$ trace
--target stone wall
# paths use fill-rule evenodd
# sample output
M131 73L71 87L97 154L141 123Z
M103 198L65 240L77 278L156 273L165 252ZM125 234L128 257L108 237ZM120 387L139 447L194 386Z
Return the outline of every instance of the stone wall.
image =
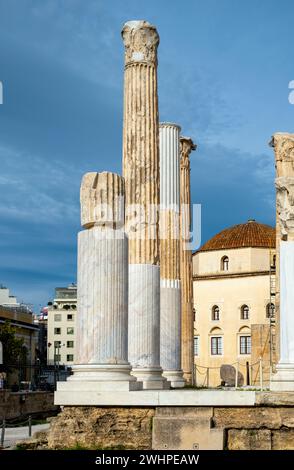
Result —
M127 407L66 406L59 415L51 420L51 426L47 436L49 449L83 448L98 449L179 450L183 449L216 450L294 450L294 393L285 393L260 392L256 394L256 406L191 406Z
M152 449L152 419L155 412L155 408L113 407L84 407L64 407L63 411L55 418L51 422L50 430L48 434L48 448L53 449L79 448L112 449Z
M236 408L214 408L213 426L224 429L224 446L229 450L294 450L294 406L290 407L274 407L260 406L262 407Z
M54 397L54 393L40 391L32 392L20 392L14 393L8 390L0 390L0 421L4 419L15 419L19 417L24 417L30 415L41 415L59 411L59 406L54 405L53 401Z

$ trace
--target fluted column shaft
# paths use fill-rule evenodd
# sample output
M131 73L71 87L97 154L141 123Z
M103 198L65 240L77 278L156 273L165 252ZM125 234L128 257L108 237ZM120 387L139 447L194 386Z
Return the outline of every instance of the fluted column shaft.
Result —
M126 198L126 229L129 239L129 359L133 367L133 374L142 382L144 388L163 388L165 382L160 365L159 343L160 319L159 217L158 213L159 197L159 145L157 79L157 49L159 37L155 27L144 21L130 21L123 26L122 35L125 48L124 109L123 155L123 174L125 178Z
M180 161L180 202L181 206L180 213L180 238L181 242L180 251L181 295L182 319L182 368L184 373L184 377L188 384L193 383L194 355L193 347L194 335L193 300L192 267L192 252L186 246L190 239L191 221L191 205L190 172L190 160L189 158L191 151L197 149L190 138L182 137L180 139L181 156Z
M271 143L275 153L276 167L276 213L277 217L276 226L277 237L276 254L276 330L279 340L279 361L276 367L276 373L271 376L271 389L278 391L294 391L294 318L293 314L294 308L294 134L280 133L276 133L273 137Z
M74 374L68 379L78 387L91 389L93 382L97 383L97 389L112 390L130 390L138 387L135 380L130 374L131 367L128 361L128 239L123 229L124 219L124 179L116 174L104 172L105 173L87 173L83 178L81 188L81 222L85 229L78 234L78 294L77 353L76 364L73 368Z
M164 376L170 381L172 388L184 387L183 373L181 369L181 299L180 276L180 155L179 133L181 129L177 124L161 123L159 132L160 138L160 240L160 275L161 279L160 302L160 360Z

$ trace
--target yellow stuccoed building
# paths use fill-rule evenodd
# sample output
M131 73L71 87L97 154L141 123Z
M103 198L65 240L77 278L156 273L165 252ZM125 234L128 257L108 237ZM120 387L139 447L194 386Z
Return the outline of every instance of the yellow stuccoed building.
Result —
M275 328L274 324L275 296L275 229L250 219L248 222L225 229L207 242L193 255L193 290L195 319L194 330L195 380L196 386L215 387L233 382L239 372L238 385L268 386L270 373L275 361Z

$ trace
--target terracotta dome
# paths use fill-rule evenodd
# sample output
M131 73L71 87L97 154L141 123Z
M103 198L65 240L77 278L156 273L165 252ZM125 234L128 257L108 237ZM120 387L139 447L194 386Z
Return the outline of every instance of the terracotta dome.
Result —
M276 242L276 235L275 228L264 224L259 223L254 220L248 220L247 223L235 225L220 232L204 244L198 251L208 251L228 249L233 249L249 247L264 248L275 248Z

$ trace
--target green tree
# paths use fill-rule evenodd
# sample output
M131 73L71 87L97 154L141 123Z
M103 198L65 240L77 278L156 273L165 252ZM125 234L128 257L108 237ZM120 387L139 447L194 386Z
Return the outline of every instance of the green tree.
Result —
M18 360L22 358L24 347L24 342L22 338L16 338L16 330L8 321L1 325L0 326L0 340L3 346L3 361L4 367L11 364L15 364Z

